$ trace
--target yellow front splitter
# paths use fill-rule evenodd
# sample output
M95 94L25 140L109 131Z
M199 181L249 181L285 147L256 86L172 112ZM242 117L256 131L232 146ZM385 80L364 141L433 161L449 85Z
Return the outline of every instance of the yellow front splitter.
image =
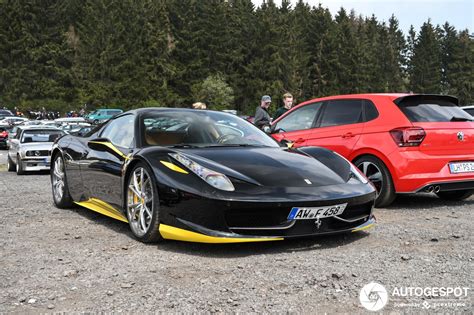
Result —
M160 224L159 229L160 233L164 239L183 241L191 242L206 243L240 243L253 242L272 241L276 241L283 240L283 238L267 237L244 238L232 237L220 237L210 236L186 230L163 224Z
M352 232L356 232L366 230L372 228L375 224L376 221L374 217L372 216L368 221L360 225L352 230L350 231Z

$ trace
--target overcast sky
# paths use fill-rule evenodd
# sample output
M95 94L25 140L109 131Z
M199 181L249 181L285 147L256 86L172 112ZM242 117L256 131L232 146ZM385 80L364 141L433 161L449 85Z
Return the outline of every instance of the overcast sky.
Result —
M317 6L320 2L323 7L327 7L334 16L341 6L348 10L353 9L359 14L370 17L373 13L380 20L387 21L393 12L399 21L400 27L406 34L411 24L413 24L417 33L422 24L430 18L433 24L443 24L447 21L458 30L463 30L467 28L472 35L474 32L474 0L305 0L312 6ZM263 0L252 0L256 6L260 6ZM281 4L281 0L274 0L279 7ZM297 1L293 0L290 2L294 5Z

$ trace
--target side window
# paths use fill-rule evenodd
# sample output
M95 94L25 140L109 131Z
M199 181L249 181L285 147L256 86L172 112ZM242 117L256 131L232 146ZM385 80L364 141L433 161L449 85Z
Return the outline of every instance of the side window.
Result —
M322 119L320 127L324 127L344 125L358 123L362 121L362 108L363 100L334 100L327 103Z
M364 100L365 112L365 122L367 122L376 119L379 115L379 114L374 104L369 100Z
M109 139L113 144L125 148L131 148L134 138L134 125L135 115L126 115L111 121L105 128L101 133L100 137Z
M279 121L275 127L275 131L279 129L285 132L293 131L302 130L308 129L312 127L314 120L321 108L322 102L318 102L313 104L307 105L297 109L290 113L280 121Z

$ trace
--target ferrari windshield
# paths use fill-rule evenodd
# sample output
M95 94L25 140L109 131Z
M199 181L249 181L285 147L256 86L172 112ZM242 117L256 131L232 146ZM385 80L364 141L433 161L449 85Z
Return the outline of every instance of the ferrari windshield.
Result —
M221 112L197 110L165 110L161 111L153 111L143 116L142 121L144 133L144 141L147 145L174 146L220 147L225 146L258 146L279 147L278 143L262 131L250 123L234 115Z
M64 134L64 132L56 130L29 130L24 132L21 139L21 143L42 142L53 142L58 138Z

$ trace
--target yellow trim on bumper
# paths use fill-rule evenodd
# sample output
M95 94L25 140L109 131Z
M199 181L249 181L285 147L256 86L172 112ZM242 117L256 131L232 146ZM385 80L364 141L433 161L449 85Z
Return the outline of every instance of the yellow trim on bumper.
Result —
M253 242L272 241L283 240L283 238L267 237L245 238L219 237L210 236L186 230L163 224L159 224L159 231L161 235L164 239L192 242L205 243L234 243Z
M102 214L115 219L128 223L128 221L126 217L119 211L114 208L109 204L101 200L94 198L90 198L89 200L81 202L74 202L77 204L81 206Z
M356 232L366 230L373 227L376 224L372 223L367 225L366 225L359 228L357 228L351 231L352 232Z
M188 174L188 172L180 167L172 163L165 161L160 160L161 163L170 169L177 172L185 174Z

